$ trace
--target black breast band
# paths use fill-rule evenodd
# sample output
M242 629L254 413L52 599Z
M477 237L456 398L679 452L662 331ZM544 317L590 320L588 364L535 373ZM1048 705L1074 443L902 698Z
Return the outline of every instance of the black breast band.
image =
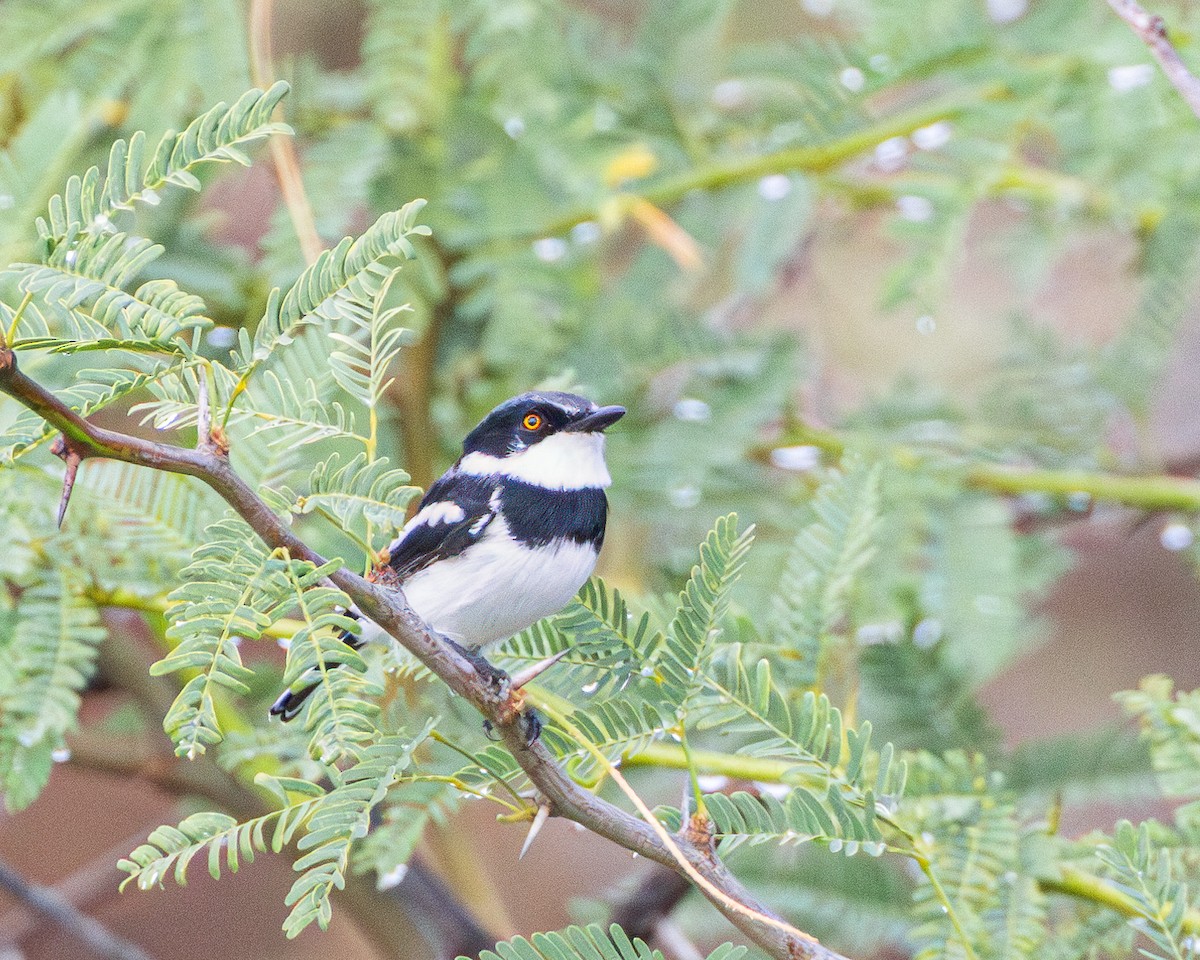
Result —
M607 501L603 489L595 488L553 490L505 477L500 496L502 511L510 532L517 539L531 546L544 546L559 538L565 538L580 544L594 544L598 551L603 541L607 510Z

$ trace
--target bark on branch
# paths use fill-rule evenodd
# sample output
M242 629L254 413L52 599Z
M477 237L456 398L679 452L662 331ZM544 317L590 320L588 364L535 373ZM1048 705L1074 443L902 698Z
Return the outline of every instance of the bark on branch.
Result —
M487 718L527 775L557 813L626 848L674 870L682 869L674 854L651 826L579 786L564 772L540 740L527 745L519 696L497 689L480 677L471 664L446 644L407 604L400 590L376 585L344 567L329 577L367 615ZM320 565L325 560L302 541L232 469L223 448L202 435L196 450L159 443L94 426L18 368L15 352L0 343L0 392L13 397L63 434L64 445L81 459L102 457L198 478L226 501L269 547L286 549L291 556ZM721 897L701 891L741 932L773 956L785 960L839 960L839 955L808 938L782 929L785 925L751 895L709 850L700 848L678 835L672 844ZM781 925L764 922L768 917Z

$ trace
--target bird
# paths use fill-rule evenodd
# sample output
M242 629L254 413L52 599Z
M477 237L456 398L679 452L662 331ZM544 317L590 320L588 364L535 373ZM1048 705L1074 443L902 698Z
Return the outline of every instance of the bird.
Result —
M605 430L627 413L622 405L601 406L579 395L554 391L533 391L511 398L492 409L464 439L460 458L427 490L418 509L386 551L387 582L399 586L412 609L491 681L499 683L507 676L489 663L481 651L564 609L592 573L604 539L608 508L605 490L612 484L605 457ZM269 711L285 722L294 719L320 682L312 670L283 691ZM358 634L347 632L341 638L355 650L385 635L353 606L346 613L363 624ZM531 738L536 738L539 725L531 716Z

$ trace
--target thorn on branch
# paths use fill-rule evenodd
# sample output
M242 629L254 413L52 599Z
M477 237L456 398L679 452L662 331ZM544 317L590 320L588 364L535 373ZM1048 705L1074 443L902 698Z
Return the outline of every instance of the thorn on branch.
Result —
M559 661L570 651L567 647L550 657L534 663L522 670L511 675L510 686L513 691L517 691L535 679L550 667Z
M548 801L543 800L540 804L531 824L529 831L517 859L523 858L542 829L552 812L551 805Z
M203 374L199 377L198 386L197 411L197 449L202 452L211 454L224 458L229 455L229 441L223 430L218 426L213 426L207 376Z
M51 453L63 460L66 466L63 481L63 487L57 514L57 526L61 529L73 490L79 467L85 456L85 451L71 443L64 434L59 436L53 443L51 447Z

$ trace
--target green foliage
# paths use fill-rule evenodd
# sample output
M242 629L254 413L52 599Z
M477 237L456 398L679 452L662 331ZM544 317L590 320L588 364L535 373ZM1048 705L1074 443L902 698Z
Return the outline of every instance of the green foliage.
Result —
M296 844L302 855L294 867L300 873L284 901L293 908L284 924L284 932L292 939L315 920L322 929L327 927L332 911L330 897L334 889L344 887L348 869L351 844L368 833L371 810L382 801L396 778L409 764L413 750L427 735L431 723L415 740L397 736L386 737L371 745L337 780L334 786L315 807L305 826L305 833Z
M398 324L411 309L407 304L385 307L390 290L401 275L399 269L393 269L379 280L384 268L376 264L371 270L371 282L363 290L373 289L369 311L351 312L352 333L331 333L333 339L342 345L342 349L334 351L330 356L332 374L336 382L361 405L373 411L377 408L384 393L395 380L386 377L411 332Z
M765 811L769 827L762 831L733 831L752 842L782 836L794 841L808 837L829 840L831 847L855 854L862 843L875 856L881 851L882 836L876 823L877 802L889 812L904 789L905 764L893 764L894 751L889 743L878 753L870 750L871 726L868 722L857 729L845 726L841 713L830 705L828 697L807 692L793 708L773 684L768 661L761 660L750 670L736 647L732 649L724 673L719 670L710 678L700 726L747 737L739 754L782 761L789 767L783 782L808 781L813 786L795 786L784 798L785 809ZM773 802L769 797L762 800L769 808ZM762 832L762 838L752 838L753 832Z
M1137 912L1136 919L1130 922L1154 945L1154 949L1138 951L1151 960L1189 960L1196 955L1193 939L1184 935L1183 922L1190 905L1187 886L1175 878L1170 854L1154 848L1148 824L1135 828L1126 820L1117 825L1113 844L1099 847L1096 854L1113 872L1116 887L1131 899Z
M568 682L581 683L583 691L594 698L588 709L573 711L572 718L591 745L612 756L636 749L686 721L690 710L699 701L712 657L723 636L729 599L752 539L752 529L738 535L736 515L720 517L700 548L700 562L693 567L669 622L656 627L649 612L635 620L621 596L596 581L586 587L564 613L519 636L508 648L524 657L538 657L571 645L581 655L562 676ZM589 754L581 748L577 753L581 774L592 766Z
M919 824L927 832L917 846L925 880L913 894L920 923L911 931L921 960L944 957L1034 957L1044 936L1045 899L1033 879L1022 870L1020 832L1012 799L1003 790L1000 782L989 777L981 762L953 752L943 759L926 756L916 758L910 769L908 798L898 814L900 823Z
M594 924L587 927L571 926L560 932L534 934L532 938L519 937L496 945L496 951L484 951L480 956L481 960L663 960L663 954L657 950L651 950L640 939L631 940L618 925L613 924L606 929ZM725 943L708 955L707 960L738 960L745 955L746 948ZM459 960L471 960L460 956Z
M166 364L147 358L132 357L128 360L126 367L79 371L78 376L81 382L57 392L59 396L74 410L85 417L152 385L161 378L168 377L180 370L180 366L172 363ZM43 420L30 411L24 411L13 419L0 439L0 465L10 464L45 444L54 433Z
M1117 695L1125 710L1139 721L1143 741L1148 745L1151 759L1162 792L1165 796L1187 800L1175 812L1176 822L1194 832L1200 825L1200 714L1196 711L1200 704L1200 691L1174 692L1171 679L1160 674L1143 678L1137 691L1127 691Z
M800 664L794 680L800 687L817 683L824 654L849 609L849 593L876 551L873 543L880 507L880 467L854 460L846 465L845 473L835 473L821 485L810 502L814 520L800 531L791 548L778 588L772 599L771 639Z
M152 675L182 672L190 675L164 720L164 729L172 737L178 754L192 759L222 739L216 700L218 687L245 695L252 672L243 665L239 651L241 642L258 640L266 629L299 602L307 622L301 638L318 648L319 642L312 639L313 617L320 618L316 626L353 626L351 621L332 622L327 611L337 599L328 600L324 587L305 593L338 565L337 561L321 568L291 560L265 548L241 520L222 520L208 528L188 567L182 573L185 584L170 595L167 638L175 644L170 653L151 668Z
M685 710L689 700L699 692L714 651L714 644L720 637L731 590L738 577L753 536L753 527L738 536L736 515L720 518L700 548L700 562L694 567L680 595L675 614L666 629L663 645L650 653L647 663L655 668L654 678L665 701Z
M841 715L824 695L806 694L793 708L775 686L768 661L749 662L740 645L719 642L727 629L728 597L750 546L749 532L738 536L734 517L721 518L706 539L669 625L655 630L649 612L635 619L620 595L593 581L567 610L524 635L515 646L528 657L542 656L570 646L582 656L557 682L565 688L580 682L594 700L570 716L591 746L609 754L624 752L633 756L654 740L694 724L699 731L714 730L742 741L739 754L784 762L787 778L807 778L819 786L794 786L782 800L736 793L732 800L710 795L715 836L731 849L745 842L801 842L818 838L854 854L865 843L874 853L882 852L882 836L876 823L876 803L893 804L903 788L904 764L893 765L890 745L879 754L869 749L871 725L845 729ZM571 749L570 736L559 747L579 758L578 775L592 769L589 754ZM667 815L679 823L678 811Z
M11 812L24 808L35 799L48 780L53 753L64 748L64 735L75 728L81 690L93 672L99 643L107 636L94 606L81 596L80 584L64 569L54 571L44 581L25 591L12 611L0 610L0 749L0 777L6 805Z
M371 309L384 293L394 271L381 269L380 260L399 257L411 259L415 254L407 237L412 234L428 234L428 228L417 225L414 218L424 205L423 201L413 201L398 211L386 213L358 239L344 238L335 248L323 252L314 264L302 273L285 295L274 289L268 299L266 310L255 331L253 341L243 337L233 363L242 375L239 386L279 347L289 345L303 326L316 323L330 324L343 319L382 337L383 344L369 343L366 349L383 347L385 355L368 367L383 370L394 356L397 334L388 332L396 314L388 311L363 316L363 311ZM339 367L344 380L351 380L350 367L362 359L361 351L357 362L346 355ZM367 384L373 383L369 374Z
M258 782L276 795L283 805L269 813L241 823L222 813L192 814L176 827L159 827L118 866L128 874L121 887L133 881L144 890L160 885L169 874L181 885L186 883L186 875L192 859L207 850L208 869L213 878L219 878L223 867L236 874L242 862L252 863L256 852L279 851L294 841L301 854L294 867L300 873L285 901L292 909L284 925L285 934L293 938L314 921L325 929L331 916L330 894L345 885L352 843L366 836L372 811L410 762L412 751L426 738L429 726L414 738L392 734L371 745L355 763L337 777L328 791L301 779L260 775Z
M160 140L147 166L145 162L145 135L138 131L127 141L117 139L110 152L102 187L100 168L93 166L81 177L69 178L65 191L50 198L48 219L38 221L39 235L54 250L93 230L105 231L115 213L139 203L158 203L158 192L171 185L197 190L201 185L193 170L207 163L235 162L248 167L251 161L241 149L276 132L289 132L287 125L271 122L271 114L290 88L280 81L267 91L249 90L230 108L221 102L191 122L180 134L169 133Z
M873 797L868 791L862 810L854 810L843 801L836 785L832 785L822 798L816 799L811 791L792 789L780 800L770 794L758 795L740 791L730 794L710 794L705 797L705 809L711 821L713 835L725 852L745 842L751 845L769 842L784 845L820 840L828 842L830 849L852 855L862 849L874 855L883 853L882 835L875 822ZM680 822L678 812L664 814L667 821L676 824Z
M405 524L407 506L420 490L408 485L409 476L405 471L389 469L387 459L370 461L363 452L343 465L336 453L315 467L308 480L308 493L296 495L291 506L293 512L301 515L317 511L330 516L345 530L356 530L368 523L397 530Z
M283 684L294 689L314 682L318 684L305 716L304 729L310 732L310 754L328 764L345 758L361 759L363 749L379 736L377 697L383 692L379 685L365 677L365 664L359 654L342 640L342 633L356 629L356 623L344 614L349 601L335 588L312 585L341 562L337 561L321 569L297 569L294 563L288 567L287 574L302 627L291 638Z
M320 801L321 790L304 781L288 780L285 786L307 798L243 823L223 813L207 812L190 815L176 827L161 826L117 866L129 874L122 882L122 889L132 881L143 891L159 886L169 874L178 885L186 885L187 871L193 859L206 850L208 871L214 879L219 879L223 868L235 874L243 862L252 864L256 852L279 851L291 841ZM268 840L266 831L269 827L272 831Z

